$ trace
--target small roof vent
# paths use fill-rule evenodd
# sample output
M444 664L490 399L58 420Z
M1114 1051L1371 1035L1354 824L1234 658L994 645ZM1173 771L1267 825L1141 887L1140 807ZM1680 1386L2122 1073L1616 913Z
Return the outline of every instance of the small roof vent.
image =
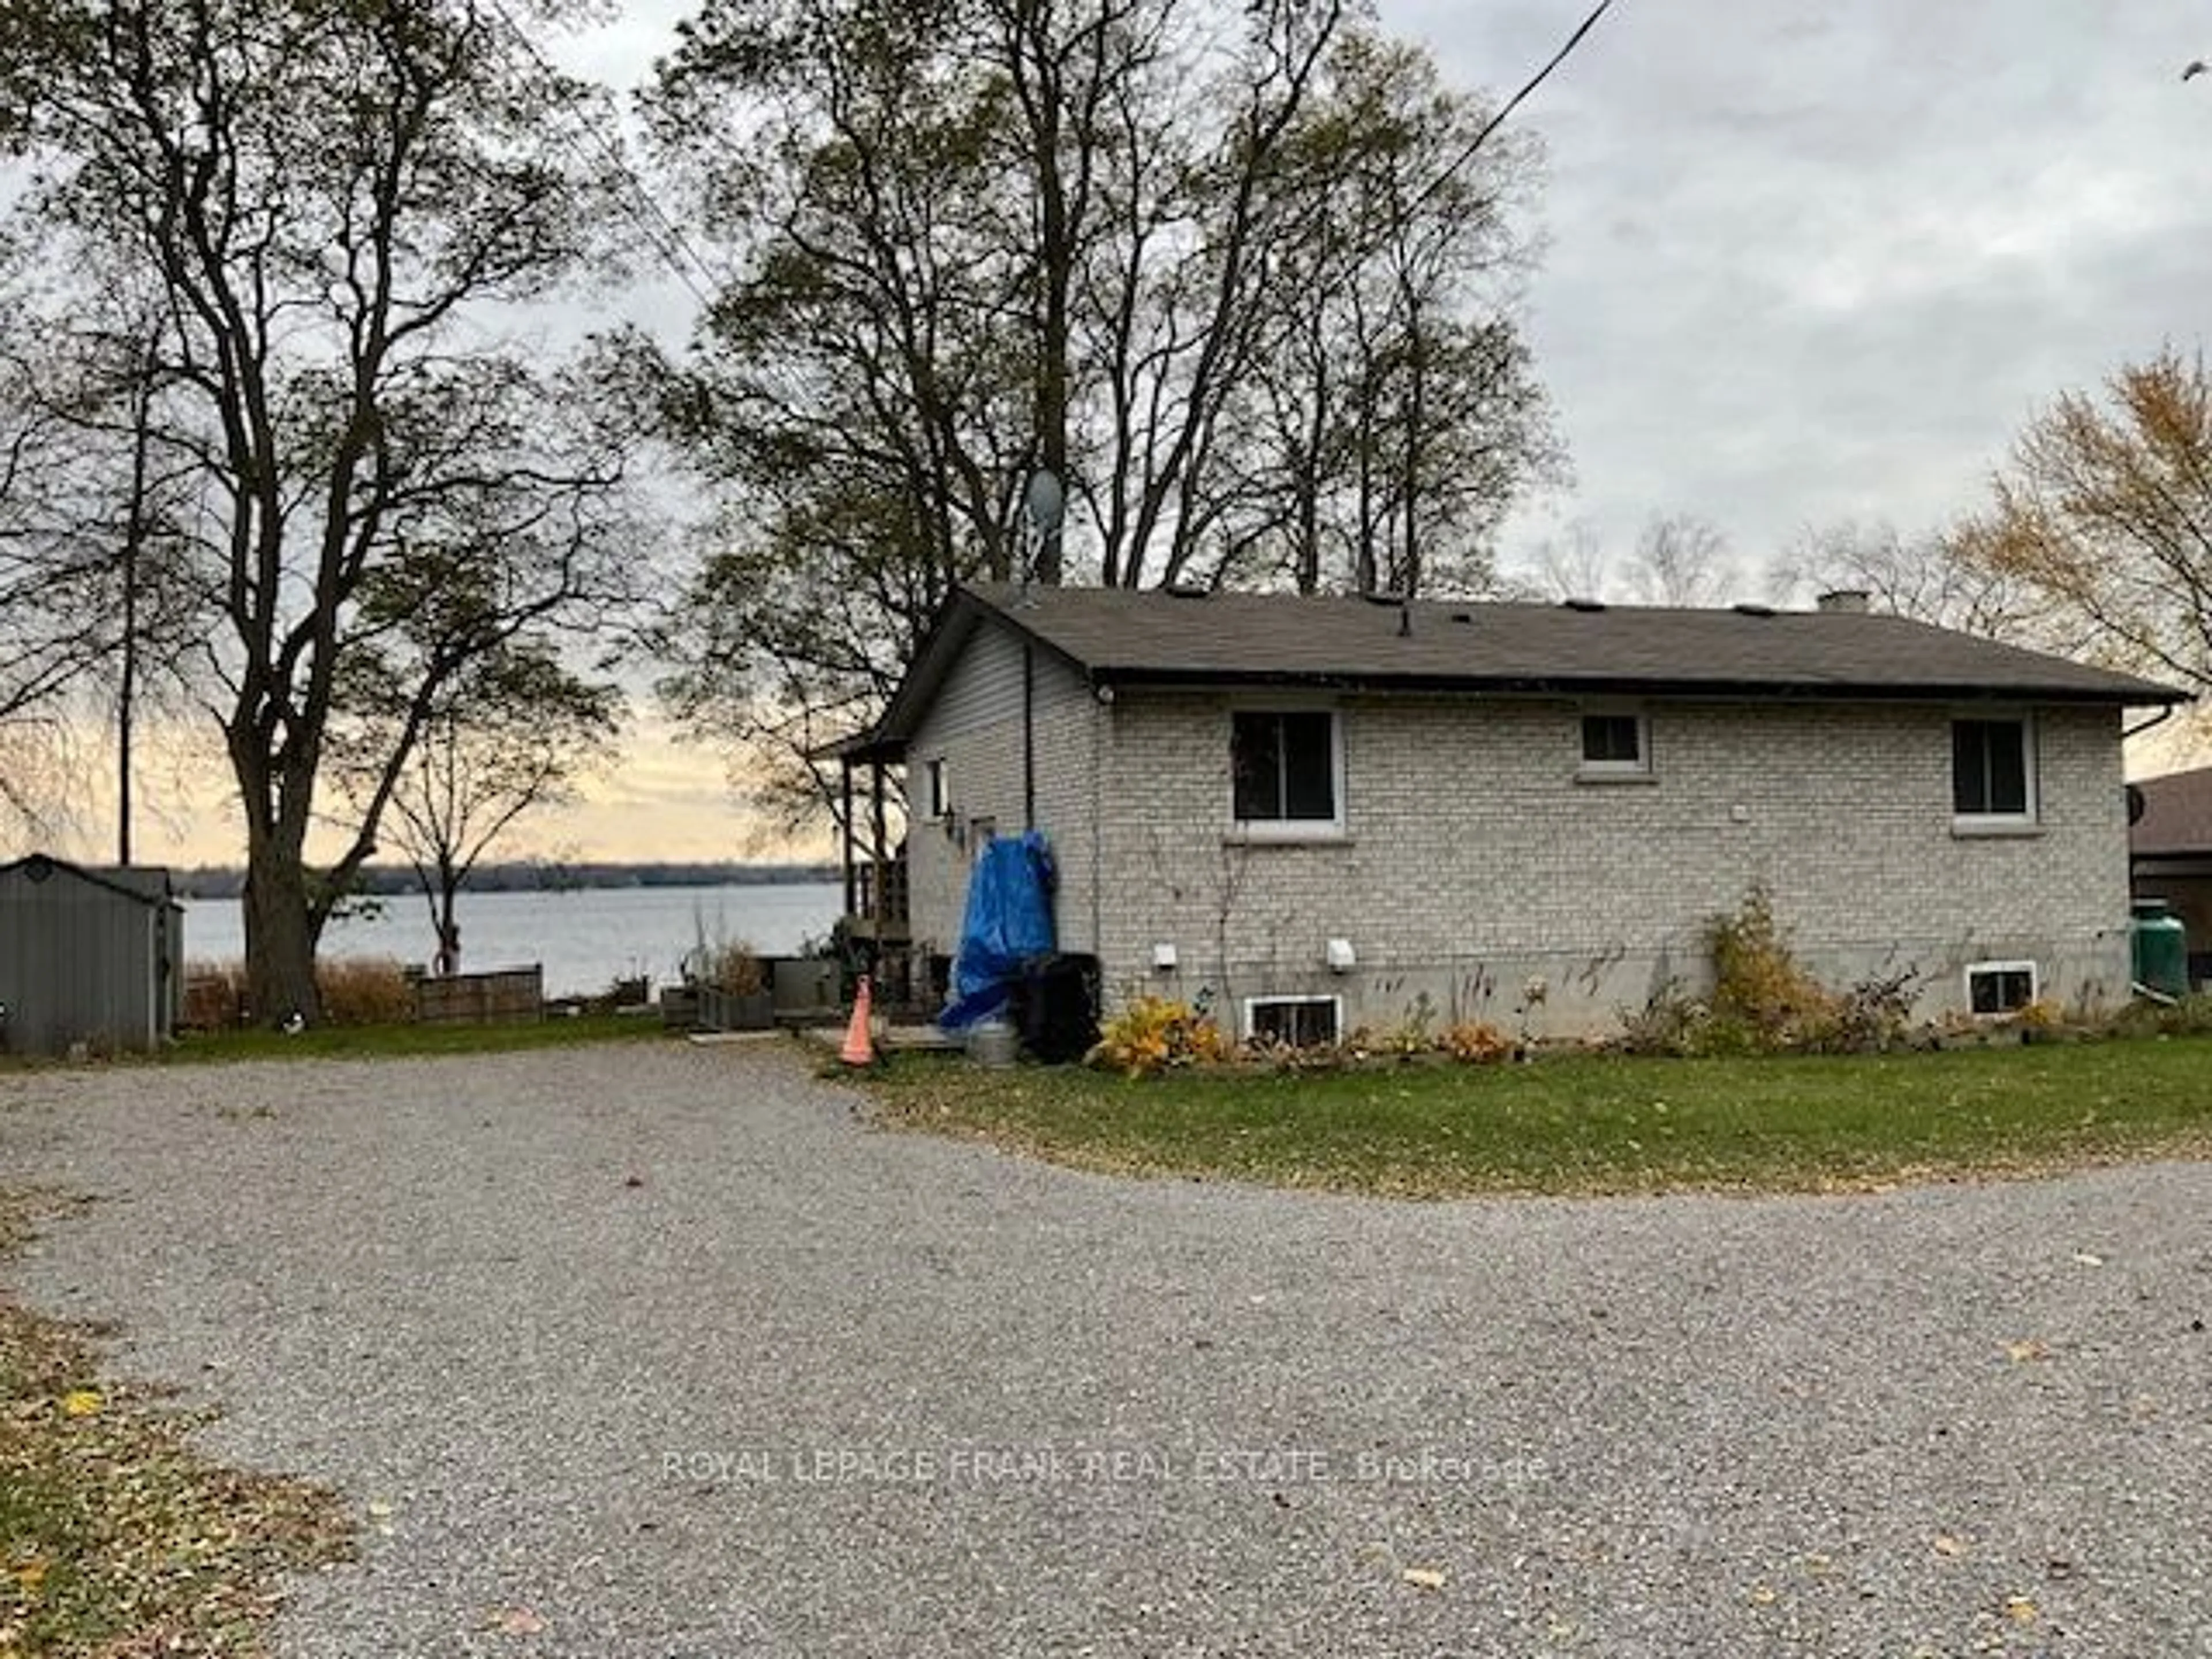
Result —
M1771 618L1777 615L1776 608L1762 604L1745 602L1734 605L1733 609L1737 614L1753 618Z
M1474 620L1473 614L1466 611L1456 611L1450 613L1450 622L1460 624L1472 624Z
M1871 596L1869 591L1863 589L1841 589L1822 592L1816 599L1817 611L1823 613L1864 615L1870 613Z
M1170 597L1181 599L1204 599L1211 597L1212 590L1202 583L1176 582L1167 585L1164 591Z
M1607 610L1607 604L1601 599L1587 597L1570 597L1562 601L1564 608L1584 613L1599 613Z
M1363 596L1369 603L1381 606L1401 606L1406 603L1406 597L1399 592L1385 590L1375 590L1364 592Z

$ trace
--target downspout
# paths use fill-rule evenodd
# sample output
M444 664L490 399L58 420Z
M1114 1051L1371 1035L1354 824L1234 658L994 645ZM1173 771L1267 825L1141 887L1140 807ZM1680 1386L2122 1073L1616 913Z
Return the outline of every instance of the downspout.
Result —
M1035 664L1033 645L1025 641L1023 648L1023 732L1024 830L1033 830L1036 828L1035 796L1036 793L1034 727Z
M2132 727L2124 727L2121 736L2124 744L2128 741L2149 731L2164 723L2175 714L2177 705L2166 704L2148 719Z
M1104 968L1102 896L1103 886L1102 770L1108 745L1101 732L1108 732L1113 713L1109 693L1103 686L1093 700L1091 708L1089 823L1091 845L1090 877L1091 951Z

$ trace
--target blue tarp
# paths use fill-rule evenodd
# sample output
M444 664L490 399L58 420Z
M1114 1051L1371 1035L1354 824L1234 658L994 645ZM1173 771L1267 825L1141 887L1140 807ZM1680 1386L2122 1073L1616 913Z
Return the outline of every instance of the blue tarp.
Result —
M1028 962L1054 951L1051 898L1056 872L1043 835L1031 830L1016 837L996 837L984 847L971 872L963 928L952 972L951 997L937 1024L947 1031L963 1030L1001 1012Z

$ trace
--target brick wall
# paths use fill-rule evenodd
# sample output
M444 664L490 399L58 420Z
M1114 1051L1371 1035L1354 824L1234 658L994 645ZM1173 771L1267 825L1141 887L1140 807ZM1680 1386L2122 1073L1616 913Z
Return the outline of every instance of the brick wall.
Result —
M1658 702L1648 706L1653 777L1642 782L1579 781L1580 707L1566 701L1344 698L1346 835L1325 845L1240 845L1229 824L1229 700L1217 695L1123 693L1102 724L1102 954L1113 994L1151 987L1235 1005L1252 994L1327 994L1344 998L1346 1023L1392 1024L1424 996L1440 1018L1470 1017L1556 1031L1601 1028L1670 980L1704 981L1703 927L1763 883L1802 959L1832 984L1911 969L1925 976L1923 1012L1963 1006L1967 962L2022 957L2038 963L2044 994L2066 1000L2100 1001L2126 993L2126 853L2116 710L2045 709L2036 718L2040 819L2032 836L1967 836L1953 831L1948 707ZM1359 966L1340 975L1322 966L1325 940L1351 939ZM1170 977L1148 970L1155 943L1174 944L1182 967ZM1530 980L1541 980L1541 1004L1527 1005Z
M941 820L916 818L909 829L910 915L917 953L951 955L956 949L965 904L969 872L987 823L998 834L1018 834L1025 823L1022 646L1004 630L986 625L973 635L908 747L910 794L921 811L921 781L930 760L944 762L951 813ZM1104 714L1081 678L1058 657L1039 649L1030 659L1030 741L1034 749L1036 826L1048 831L1060 873L1056 919L1061 949L1086 951L1093 946L1093 747Z

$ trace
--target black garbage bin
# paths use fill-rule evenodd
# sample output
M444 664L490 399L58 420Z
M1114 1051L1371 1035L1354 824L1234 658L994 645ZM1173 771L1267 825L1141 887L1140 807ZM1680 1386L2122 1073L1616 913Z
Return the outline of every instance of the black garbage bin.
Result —
M1079 1060L1097 1041L1101 977L1098 959L1091 954L1057 953L1035 958L1025 969L1018 988L1017 1017L1024 1047L1035 1059L1050 1065Z

